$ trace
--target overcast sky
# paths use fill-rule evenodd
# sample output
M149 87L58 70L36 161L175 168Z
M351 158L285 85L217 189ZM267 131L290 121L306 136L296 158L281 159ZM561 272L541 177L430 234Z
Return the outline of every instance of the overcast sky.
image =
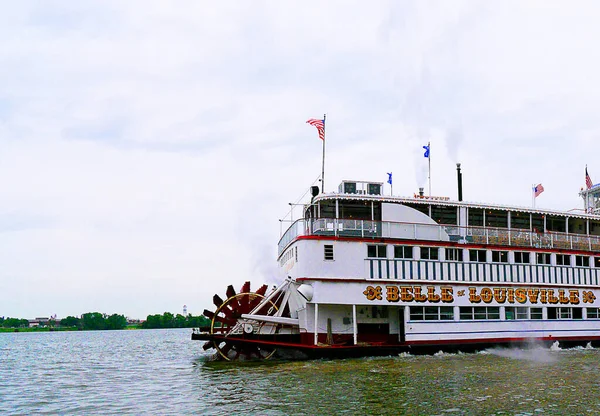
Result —
M116 1L4 1L0 16L0 316L28 318L57 314L59 318L94 311L137 318L166 311L180 313L185 303L192 315L213 308L212 295L225 293L227 285L275 283L279 221L320 174L322 148L315 129L304 122L327 113L326 191L334 191L342 179L385 181L393 171L394 194L410 195L426 184L427 164L421 147L431 141L432 194L456 198L456 162L462 162L465 200L531 206L531 184L542 183L546 190L537 200L538 207L567 210L584 206L577 194L583 184L586 163L592 180L600 182L600 4L592 1L230 1Z

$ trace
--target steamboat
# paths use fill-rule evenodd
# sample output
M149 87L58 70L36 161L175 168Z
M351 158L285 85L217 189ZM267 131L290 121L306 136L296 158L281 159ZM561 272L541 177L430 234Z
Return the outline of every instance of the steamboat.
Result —
M212 325L192 332L192 339L205 341L203 349L215 349L218 359L329 358L395 354L400 352L429 353L441 350L472 350L534 342L567 344L600 344L600 185L587 184L580 192L585 209L570 212L466 202L462 201L462 173L457 163L458 199L425 196L422 189L411 197L384 196L382 182L343 181L336 192L325 193L313 185L310 199L302 208L302 218L292 221L279 240L277 257L281 284L270 289L265 284L253 292L249 281L238 291L229 285L225 297L214 295L215 310L204 310Z

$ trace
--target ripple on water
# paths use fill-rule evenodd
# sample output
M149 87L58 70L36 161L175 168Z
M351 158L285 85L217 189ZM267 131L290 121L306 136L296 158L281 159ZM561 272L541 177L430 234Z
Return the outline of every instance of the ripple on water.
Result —
M211 355L203 351L199 342L190 341L190 330L151 330L144 331L76 332L0 334L0 390L3 412L10 414L233 414L300 415L329 414L576 414L599 411L600 384L596 376L600 371L600 351L591 347L574 349L493 349L474 354L437 354L433 356L415 356L406 354L390 357L336 360L249 362L227 363L211 361Z

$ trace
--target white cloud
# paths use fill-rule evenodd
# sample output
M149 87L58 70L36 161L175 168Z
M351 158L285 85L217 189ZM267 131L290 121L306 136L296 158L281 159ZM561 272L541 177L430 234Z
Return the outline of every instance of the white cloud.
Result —
M594 158L600 149L596 111L600 104L599 53L594 47L600 8L593 2L391 2L234 2L230 4L142 2L21 2L4 8L0 21L0 73L0 203L0 315L25 317L76 314L95 310L144 318L148 313L179 312L184 302L195 315L210 306L213 293L223 294L227 284L272 282L280 219L321 171L321 144L314 129L303 121L328 113L326 187L332 191L343 178L386 181L385 172L394 171L394 194L411 195L424 185L427 169L421 146L432 142L432 193L456 196L455 162L463 163L465 200L530 205L530 184L542 182L546 188L537 205L568 210L581 205L577 196L586 162L593 180L600 172Z

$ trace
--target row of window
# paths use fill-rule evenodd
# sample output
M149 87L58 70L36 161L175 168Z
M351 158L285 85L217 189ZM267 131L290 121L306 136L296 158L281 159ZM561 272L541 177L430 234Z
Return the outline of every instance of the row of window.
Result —
M450 321L454 320L454 308L450 306L440 306L442 307L430 306L414 307L410 306L410 320L415 321ZM459 307L459 320L501 320L500 307L484 306L479 306L475 307ZM543 308L539 307L504 307L504 320L539 320L543 319ZM547 307L547 319L551 320L566 319L583 319L583 308L563 307ZM600 308L586 308L587 319L600 319Z
M595 257L591 258L587 256L577 255L573 256L566 254L540 253L522 252L514 251L514 264L530 264L533 256L537 264L546 265L551 265L552 256L555 256L556 261L555 265L567 266L590 267L594 266L600 269L600 257ZM420 247L416 247L419 251L421 259L430 260L439 260L440 256L440 250L445 250L445 260L450 261L464 261L463 254L465 250L458 248ZM372 258L387 258L387 252L388 246L381 244L367 245L367 257ZM413 246L407 246L397 245L393 247L395 259L413 259ZM483 263L487 262L487 250L481 249L468 250L469 257L468 261L473 262L479 262ZM493 250L491 253L491 261L494 263L509 263L509 251Z

